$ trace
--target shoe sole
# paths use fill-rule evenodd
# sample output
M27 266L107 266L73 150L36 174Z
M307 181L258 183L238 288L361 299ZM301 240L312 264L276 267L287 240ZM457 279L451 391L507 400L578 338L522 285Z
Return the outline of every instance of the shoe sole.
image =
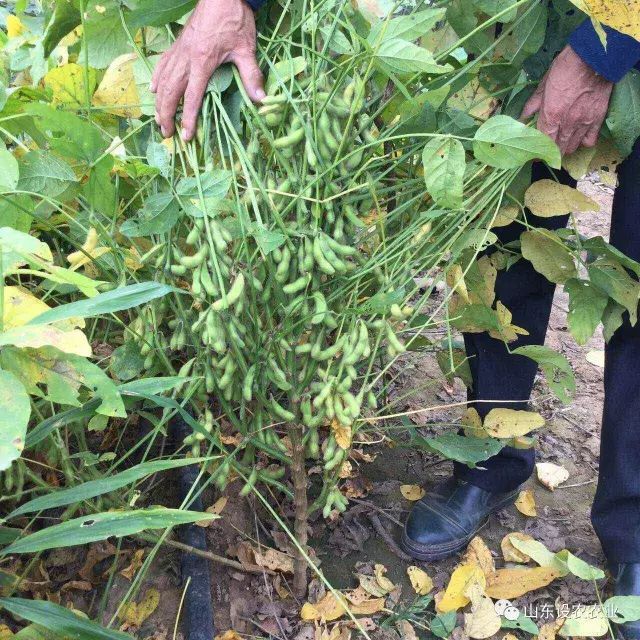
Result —
M457 539L450 543L438 545L426 545L416 542L408 537L405 529L403 529L401 541L401 546L404 551L415 559L427 562L441 560L453 555L467 546L468 544L488 522L490 515L504 508L510 504L519 493L519 489L517 489L494 507L490 512L482 523L471 533L466 537Z

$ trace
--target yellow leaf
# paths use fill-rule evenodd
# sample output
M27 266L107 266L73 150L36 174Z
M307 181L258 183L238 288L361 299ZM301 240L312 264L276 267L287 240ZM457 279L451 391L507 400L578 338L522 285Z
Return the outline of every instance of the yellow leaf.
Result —
M501 619L497 612L493 601L487 596L481 595L478 597L474 597L471 612L464 614L464 632L471 638L482 640L493 636L501 627Z
M23 24L18 17L12 14L8 14L6 17L6 24L7 36L10 38L14 38L21 35L26 32L26 28Z
M23 288L15 286L5 286L3 289L3 328L6 330L25 325L31 320L49 309L50 307Z
M602 23L611 27L616 30L631 36L637 40L640 40L640 0L571 0L576 6L598 22Z
M430 576L422 569L416 566L409 566L407 569L407 573L414 590L418 595L426 595L435 587Z
M547 567L536 567L534 568L512 568L500 569L495 572L487 582L486 593L489 597L496 599L510 599L519 597L529 592L534 591L550 584L554 579L560 575L560 571Z
M604 368L605 364L605 355L604 350L593 350L586 353L585 359L591 364L600 368Z
M341 593L337 599L332 592L329 592L315 604L307 602L303 606L300 613L301 619L305 621L331 621L339 618L346 612L346 602L344 597Z
M78 329L64 331L52 325L28 325L26 326L16 327L0 334L0 345L6 345L10 344L20 348L39 348L45 346L52 346L65 353L74 354L89 358L93 352L84 333Z
M515 502L516 508L524 515L531 517L536 517L537 515L536 505L534 495L532 490L528 489L520 492L518 497Z
M533 540L533 538L527 534L519 532L511 532L504 536L501 542L501 548L504 560L507 562L528 563L531 558L526 554L518 549L511 543L512 539L527 541Z
M226 631L222 634L216 635L214 640L243 640L242 636L241 636L234 630L231 629Z
M507 226L516 220L520 213L520 207L515 204L508 204L501 206L494 220L491 225L491 228L497 228Z
M460 421L463 426L464 434L468 437L472 437L483 438L488 436L482 425L482 420L478 412L475 408L471 407L466 409L465 413L462 417Z
M385 599L384 597L366 600L357 605L350 605L349 608L352 614L370 616L383 610L385 606Z
M417 501L421 499L425 494L425 490L421 487L417 485L400 485L400 491L404 498L410 501Z
M221 496L213 505L206 509L207 513L212 513L218 515L220 515L224 509L227 503L228 499L226 496Z
M124 117L136 118L142 115L139 96L134 77L133 66L137 58L136 53L122 55L115 59L107 69L101 82L93 96L93 105L104 108L104 112Z
M562 466L547 462L540 463L536 463L536 471L537 477L541 484L552 491L569 478L569 472Z
M75 63L69 63L49 70L43 80L45 87L52 91L52 103L58 105L69 105L73 106L84 105L96 87L96 71L91 68L87 68Z
M476 536L470 541L461 564L475 564L481 568L486 578L487 578L495 572L495 564L490 550L480 536Z
M4 624L0 624L0 640L8 640L8 639L13 637L14 635L10 628L6 625Z
M345 450L350 447L352 439L352 430L350 425L344 425L334 418L331 423L331 428L338 446Z
M293 573L293 558L285 553L271 548L267 548L263 551L258 551L254 549L255 563L259 566L268 568L274 571L278 571L286 573Z
M553 621L548 622L543 624L540 628L537 638L537 640L555 640L557 634L565 622L565 618L561 617Z
M385 566L381 564L375 564L374 569L374 574L378 583L382 589L388 593L394 590L396 585L384 575L387 570Z
M160 594L157 589L151 588L146 593L140 602L136 603L133 602L125 604L120 610L118 616L128 628L139 628L150 615L155 611L159 604L160 600Z
M456 610L467 605L471 599L465 594L476 585L484 588L486 581L485 575L480 567L476 564L461 564L453 571L446 589L441 599L436 606L438 612L444 613Z
M609 629L608 620L601 604L597 604L586 606L576 606L565 619L563 624L558 631L558 635L569 638L578 637L599 637L608 633Z
M545 422L541 415L535 412L523 411L505 408L497 408L491 410L484 419L484 428L491 437L502 438L510 438L524 435L535 429L542 427Z
M449 287L463 299L466 303L470 303L469 294L465 283L463 270L460 265L455 264L447 269L446 276L446 282Z
M535 182L525 191L524 202L525 206L535 215L541 217L549 217L581 211L599 211L599 205L578 190L550 179L543 179Z

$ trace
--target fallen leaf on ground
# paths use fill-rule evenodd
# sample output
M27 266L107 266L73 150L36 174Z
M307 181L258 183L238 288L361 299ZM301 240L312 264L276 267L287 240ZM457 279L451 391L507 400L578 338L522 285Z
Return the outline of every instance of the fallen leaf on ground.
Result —
M242 636L241 636L235 631L230 629L226 631L222 634L216 635L214 640L242 640Z
M598 603L587 606L576 606L566 618L563 624L558 631L558 635L569 638L578 637L599 637L608 633L609 629L608 621L601 605Z
M407 569L407 573L414 590L418 595L426 595L435 587L430 576L422 569L416 566L409 566Z
M371 596L378 597L384 596L388 594L390 590L382 588L375 576L360 574L355 574L359 581L360 586L365 592Z
M510 568L500 569L495 572L487 582L486 593L489 597L499 599L510 599L515 598L548 585L561 574L558 570L548 567L537 567L533 568Z
M508 562L526 563L531 560L530 556L515 547L511 540L519 540L524 541L533 540L533 538L527 534L519 532L511 532L504 536L501 542L501 548L504 560Z
M537 517L537 511L533 490L527 489L520 492L514 504L518 511L524 515L531 517Z
M569 478L569 472L562 466L547 462L542 462L540 463L536 463L536 471L537 477L540 483L547 488L552 491Z
M374 574L378 583L382 589L384 589L387 593L392 591L396 588L392 581L387 578L384 574L386 573L387 569L384 565L380 564L375 564L374 569Z
M464 632L471 638L480 640L488 638L497 633L501 627L501 620L497 612L492 599L484 595L479 594L473 596L471 612L464 614Z
M300 612L301 619L305 621L331 621L336 620L345 614L348 608L353 615L372 615L379 612L384 608L385 604L384 598L376 598L364 600L358 604L348 603L344 594L340 594L336 597L332 592L329 592L315 604L308 602L304 604Z
M404 498L410 501L417 501L421 499L425 494L425 490L421 487L417 485L401 485L400 490Z
M476 564L481 568L486 578L487 578L495 572L495 565L493 557L490 550L480 536L476 536L470 541L461 564Z
M258 551L254 549L255 563L259 566L268 568L275 571L279 571L287 573L293 573L293 558L287 554L274 549L267 549L264 551Z
M605 364L605 355L604 351L600 350L592 350L587 353L585 357L588 362L600 368L604 368Z
M220 515L224 509L227 503L228 499L226 496L222 496L212 505L206 509L207 513L212 513L218 515Z
M143 563L143 559L145 551L144 549L137 549L134 553L130 563L127 567L120 571L120 575L121 575L130 581L133 580L135 573L139 570Z
M407 620L398 620L396 623L396 627L400 636L402 640L419 640L419 638L410 622Z
M541 626L536 640L555 640L556 636L558 632L565 622L565 618L561 617L553 621L545 623Z
M118 617L123 623L124 630L139 628L144 622L157 608L160 602L160 594L157 589L151 588L145 594L141 600L137 603L133 602L127 603L119 610Z
M472 586L479 585L483 589L486 584L486 580L483 570L476 564L461 564L453 571L446 589L442 597L436 606L437 612L444 613L456 610L467 605L471 599L466 595Z

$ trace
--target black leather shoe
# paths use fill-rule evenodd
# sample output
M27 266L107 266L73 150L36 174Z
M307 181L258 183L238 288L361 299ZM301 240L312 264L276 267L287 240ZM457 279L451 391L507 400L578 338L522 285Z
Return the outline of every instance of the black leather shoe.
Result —
M609 566L612 577L614 581L614 595L625 596L640 596L640 563L611 563ZM640 621L631 621L626 623L616 625L619 639L623 640L640 640Z
M415 504L405 524L402 539L402 548L414 558L425 561L432 561L442 559L452 555L465 547L487 521L490 514L506 506L514 500L518 493L518 489L507 493L493 493L463 481L451 478L435 488Z

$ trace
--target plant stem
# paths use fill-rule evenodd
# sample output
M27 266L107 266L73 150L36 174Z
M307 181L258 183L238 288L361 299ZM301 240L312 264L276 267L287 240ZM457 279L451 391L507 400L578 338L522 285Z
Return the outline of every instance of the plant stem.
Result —
M305 466L305 454L302 436L302 427L298 425L291 425L287 428L292 447L292 454L291 469L294 492L294 503L295 513L294 534L301 548L306 551L308 539L307 525L308 513L307 486L307 478ZM305 595L307 590L307 563L303 554L297 550L294 565L293 591L295 596L302 599Z

